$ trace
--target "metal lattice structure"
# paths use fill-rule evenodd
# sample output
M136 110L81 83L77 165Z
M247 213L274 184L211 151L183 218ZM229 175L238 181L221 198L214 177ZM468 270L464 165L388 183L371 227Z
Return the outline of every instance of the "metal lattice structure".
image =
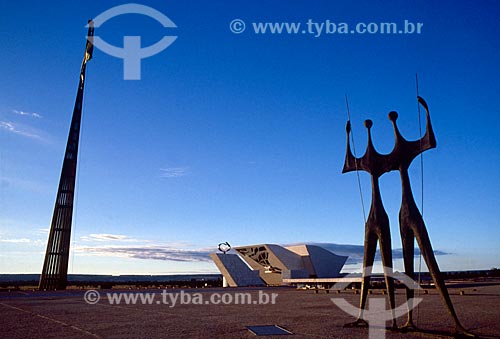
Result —
M51 225L44 262L39 284L39 289L44 290L58 290L65 289L67 284L67 275L69 256L75 187L81 120L86 67L87 62L92 58L93 45L92 43L94 32L93 23L89 20L87 40L84 58L82 62L78 89L71 122L63 164L57 194Z

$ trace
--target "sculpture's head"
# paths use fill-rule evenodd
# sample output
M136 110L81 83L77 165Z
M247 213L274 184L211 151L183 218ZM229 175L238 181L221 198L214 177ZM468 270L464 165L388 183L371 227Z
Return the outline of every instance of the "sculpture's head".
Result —
M391 111L388 116L389 116L389 119L393 122L395 122L396 121L398 117L398 113L395 111Z

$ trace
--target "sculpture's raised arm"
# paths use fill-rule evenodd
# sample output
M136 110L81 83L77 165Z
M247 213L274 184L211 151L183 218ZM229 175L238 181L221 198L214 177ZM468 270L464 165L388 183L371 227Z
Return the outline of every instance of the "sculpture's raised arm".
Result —
M426 112L426 132L423 138L422 143L422 147L421 151L424 151L430 149L435 148L437 144L436 141L430 118L430 115L427 103L426 102L422 97L418 96L417 98L419 103L423 106Z
M344 165L342 173L345 173L356 170L359 168L359 159L355 158L351 150L350 142L351 126L350 120L348 120L346 124L346 153Z
M436 147L436 141L431 122L428 106L424 99L419 96L417 98L420 105L422 105L426 113L426 133L419 140L411 141L406 140L400 133L396 122L398 117L398 113L394 111L389 113L389 118L393 125L395 137L395 145L393 150L389 156L389 161L391 164L391 170L397 170L402 166L408 168L414 158L425 151Z
M368 141L366 150L364 154L361 158L357 158L352 154L349 140L351 129L350 121L347 122L346 129L347 139L346 156L344 166L342 173L358 170L363 170L377 177L391 170L391 164L388 160L388 155L383 155L377 152L373 145L371 134L371 128L374 123L370 120L365 120L364 124L367 129L368 137Z

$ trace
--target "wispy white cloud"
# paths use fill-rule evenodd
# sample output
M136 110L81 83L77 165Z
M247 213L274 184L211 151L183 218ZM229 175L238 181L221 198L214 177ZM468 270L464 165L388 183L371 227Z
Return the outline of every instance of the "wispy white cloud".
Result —
M40 193L46 193L51 192L52 194L52 189L50 188L44 183L26 179L13 177L0 176L0 187L4 189L11 187L18 189L26 190L28 191Z
M160 243L156 241L144 239L136 239L126 235L110 234L101 233L103 234L91 234L79 237L86 244L76 244L73 249L79 253L96 256L115 257L122 257L140 259L163 260L167 261L188 262L206 262L210 261L208 254L213 250L208 248L194 249L187 243L181 242Z
M0 242L7 243L31 243L32 241L31 239L25 238L21 238L17 239L0 239Z
M326 249L338 255L343 255L348 257L346 264L357 264L363 262L364 250L364 246L362 245L334 244L336 243L307 243L311 245L316 245ZM392 250L392 255L393 259L403 259L403 253L401 248L397 248ZM434 255L446 255L450 253L438 250L434 250ZM375 257L375 261L381 261L381 257L379 251L377 251ZM421 255L418 248L415 248L415 256Z
M132 242L136 242L143 241L136 239L134 239L130 237L125 235L107 234L88 234L90 235L80 237L81 240L86 241L100 241L98 242L111 241Z
M0 129L4 130L11 133L34 139L43 140L39 133L38 133L32 128L19 124L9 121L0 121Z
M189 169L190 168L186 166L184 167L172 167L164 168L160 169L160 177L163 178L176 178L184 176L188 174Z
M14 110L16 109L12 110L13 113L22 116L26 116L36 118L42 118L42 115L38 113L34 112L28 112L20 110Z
M48 140L44 132L21 121L26 121L25 118L41 119L42 117L41 113L25 111L16 109L12 109L11 111L10 117L7 118L5 114L1 114L2 116L0 122L0 131L10 132L10 133L29 138L44 141ZM16 117L12 116L15 115Z
M77 252L100 256L125 257L139 259L162 260L166 261L187 262L210 262L211 260L209 256L210 250L208 249L179 249L179 248L166 245L151 245L147 246L107 246L93 247L75 246L75 251Z

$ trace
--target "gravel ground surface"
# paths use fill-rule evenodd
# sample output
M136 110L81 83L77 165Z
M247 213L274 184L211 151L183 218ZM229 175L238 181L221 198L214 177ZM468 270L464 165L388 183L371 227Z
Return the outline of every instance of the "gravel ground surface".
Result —
M84 297L85 290L72 290L57 292L0 292L0 337L17 339L38 338L135 338L219 338L223 339L240 338L258 338L244 327L276 324L294 333L286 336L263 336L259 338L368 338L368 328L344 328L343 325L356 319L335 306L330 298L343 298L356 307L360 297L351 291L325 293L276 287L259 289L247 288L184 290L184 299L188 293L198 304L180 304L180 298L175 306L164 304L161 290L100 290L101 298L95 305L86 303ZM500 283L469 283L448 287L458 315L465 327L481 338L500 339ZM383 332L386 338L452 338L453 324L436 291L432 289L426 294L419 294L424 299L414 313L415 321L420 330L416 332L401 333L387 330ZM106 292L139 293L156 293L152 304L125 304L123 298L120 305L110 305ZM227 292L232 295L228 299L235 297L234 293L249 293L255 303L247 305L225 304L207 304L214 293L220 295ZM259 292L268 294L277 293L276 304L258 305ZM401 305L405 300L404 290L398 289L396 295L397 304ZM385 298L378 290L374 290L370 298ZM398 324L403 325L406 315L398 319ZM170 293L180 293L182 290L166 290ZM202 297L203 305L199 304Z

